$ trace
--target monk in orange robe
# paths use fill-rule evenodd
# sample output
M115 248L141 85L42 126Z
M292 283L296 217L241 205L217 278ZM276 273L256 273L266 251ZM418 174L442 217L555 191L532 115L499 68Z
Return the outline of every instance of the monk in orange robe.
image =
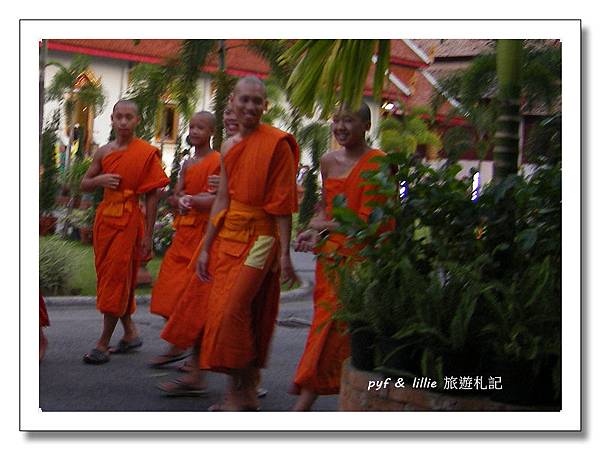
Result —
M200 279L205 282L212 281L205 322L201 337L200 365L202 369L222 372L230 375L230 382L224 402L212 406L210 410L256 410L258 406L256 391L260 368L265 366L277 314L280 291L280 275L283 282L293 282L297 280L290 257L291 214L298 208L295 178L300 150L290 134L259 122L266 106L266 91L263 83L255 77L246 77L239 81L234 90L232 103L240 126L239 133L225 142L222 149L222 159L219 189L211 213L211 221L197 261L196 271Z
M194 251L191 261L185 269L188 279L180 289L184 289L179 300L161 334L162 338L171 344L170 348L163 354L150 360L150 366L156 368L187 357L186 349L196 343L200 332L205 314L205 299L210 291L210 283L202 283L197 277L193 276L196 260L200 249L200 245L196 245L189 251ZM181 395L187 391L191 393L202 390L199 386L204 384L201 375L198 370L195 353L190 361L186 361L180 370L186 372L195 372L191 376L178 379L172 382L163 383L158 387L168 394ZM223 120L227 137L233 136L238 130L237 118L233 112L230 101L224 111ZM207 189L213 194L215 193L219 183L219 176L208 175ZM206 220L198 243L204 235ZM218 157L218 164L220 164L220 155L215 153ZM211 195L211 206L215 196ZM210 211L210 207L206 214L207 220Z
M341 256L347 261L351 259L358 249L346 246L346 237L335 231L338 226L331 216L333 200L338 194L343 194L347 202L347 206L357 212L362 219L367 220L372 208L366 204L375 198L366 192L370 189L361 176L363 172L377 169L378 165L372 158L385 154L381 150L370 149L365 140L365 134L370 127L370 110L365 103L357 112L342 110L334 115L332 127L335 139L343 147L338 151L332 151L324 155L321 160L321 168L323 183L322 202L308 229L298 236L295 245L297 251L313 251L320 234L329 233L325 243L316 250L318 255L314 293L314 315L303 355L299 363L291 390L291 394L300 394L293 411L309 411L319 395L330 395L339 393L342 362L350 355L349 336L344 333L345 325L332 319L332 315L338 306L335 282L332 278L334 274L325 269L333 263L330 253Z
M114 105L111 120L117 139L98 149L88 170L82 179L81 186L82 191L92 191L99 187L104 188L103 199L97 209L93 232L93 242L97 280L97 308L104 316L102 333L93 350L84 355L84 362L91 364L102 364L109 361L109 343L117 323L120 319L125 333L113 352L126 352L141 346L142 342L131 316L136 308L134 296L135 279L140 262L151 258L152 248L152 236L156 215L159 188L166 186L169 181L162 168L158 149L135 137L134 131L140 119L137 104L128 100L120 100ZM139 195L144 195L146 215L142 214L139 205Z
M220 155L210 147L210 138L214 134L215 122L214 115L207 111L202 111L192 116L189 126L189 136L191 144L195 147L195 154L183 164L175 190L176 203L180 214L176 215L173 225L176 231L171 244L163 259L157 280L153 288L150 306L150 312L168 319L173 312L194 272L188 268L194 252L203 237L216 191L210 192L209 176L219 175Z
M43 327L48 327L50 324L48 315L44 299L40 293L39 298L39 361L41 362L45 354L47 346L47 339L44 334Z

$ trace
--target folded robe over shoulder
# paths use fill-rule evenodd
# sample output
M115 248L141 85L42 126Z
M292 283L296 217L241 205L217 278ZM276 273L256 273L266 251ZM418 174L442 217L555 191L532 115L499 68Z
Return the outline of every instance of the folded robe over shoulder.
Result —
M101 161L102 173L119 174L121 178L118 190L105 189L103 199L97 209L93 233L93 242L97 280L97 309L104 313L119 317L135 312L134 292L136 276L140 261L141 243L144 231L144 218L139 206L138 196L154 189L166 186L169 181L162 168L158 150L143 140L134 138L127 148L107 154Z
M174 223L175 233L171 244L162 261L158 277L152 290L152 297L150 307L150 312L167 318L171 316L194 272L188 268L194 252L205 233L210 211L192 211L187 214L175 217ZM208 175L218 175L220 164L220 153L212 152L201 160L187 167L185 171L183 190L185 194L194 195L204 192L208 192Z
M203 327L200 356L200 368L218 371L265 366L278 308L280 289L279 283L280 269L279 263L280 247L275 216L291 215L297 208L297 194L295 178L299 155L299 149L295 140L291 135L262 123L257 130L230 149L222 160L227 176L230 201L229 209L221 216L218 235L210 251L209 270L213 280L207 305L206 321ZM210 263L214 267L211 274Z
M332 320L332 315L338 307L336 287L332 279L335 275L325 268L333 262L325 254L336 253L350 259L358 249L345 246L346 239L342 234L331 233L325 245L320 248L316 268L314 295L314 310L313 319L302 358L299 363L290 393L297 394L304 387L319 395L337 394L339 392L342 362L350 355L349 335L345 334L345 324ZM341 193L346 197L347 206L356 212L365 221L373 208L366 204L375 198L368 192L371 188L360 175L364 172L378 169L378 164L371 159L385 154L379 150L370 150L358 161L347 178L329 178L324 181L327 218L331 219L333 199Z

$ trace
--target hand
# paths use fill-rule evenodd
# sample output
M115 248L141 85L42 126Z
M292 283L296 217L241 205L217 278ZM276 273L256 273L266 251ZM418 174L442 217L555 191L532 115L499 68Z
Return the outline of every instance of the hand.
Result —
M96 177L96 181L98 186L115 190L117 189L119 185L121 180L121 176L117 174L101 174Z
M300 283L300 281L296 274L293 266L291 260L289 253L282 255L280 263L281 269L281 284L284 285L288 283L292 286L297 283Z
M215 192L218 190L220 182L220 176L218 175L209 175L208 178L208 192Z
M152 236L149 234L145 234L142 240L140 251L140 260L143 261L148 261L153 258L152 257L152 248L153 250Z
M196 274L202 282L210 282L210 277L208 273L208 269L209 255L206 250L202 250L199 255L196 264Z
M317 231L313 229L309 229L299 234L294 242L294 250L300 252L311 252L317 244L319 236Z
M181 213L186 213L191 209L193 200L191 195L184 195L179 198L178 202L178 206Z

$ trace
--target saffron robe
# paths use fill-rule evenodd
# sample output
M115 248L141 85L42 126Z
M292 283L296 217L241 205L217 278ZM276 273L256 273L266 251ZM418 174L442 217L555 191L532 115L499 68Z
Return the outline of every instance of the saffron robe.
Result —
M299 148L292 135L262 123L255 131L230 149L222 160L227 176L230 204L228 210L221 212L214 220L219 232L210 251L209 265L213 263L212 278L212 286L206 307L205 323L202 330L199 362L200 368L218 371L265 366L277 315L280 292L280 245L275 216L291 215L297 208L297 193L295 179L299 156Z
M331 318L338 307L337 293L335 283L335 273L326 269L333 261L327 254L336 253L350 259L359 249L345 246L346 237L338 233L331 233L324 245L317 250L318 257L316 266L315 285L313 297L314 305L313 319L304 351L296 371L294 383L289 393L296 394L304 387L319 395L339 394L342 363L350 354L349 335L345 333L346 325ZM371 193L367 193L372 187L366 184L361 174L366 171L378 169L378 164L370 159L385 154L379 150L370 150L360 158L346 178L329 178L324 181L327 218L331 220L333 200L340 193L346 197L347 206L356 212L363 220L367 219L372 209L367 203L375 198Z
M193 270L188 269L194 251L198 246L205 232L209 217L210 211L197 211L191 210L185 215L178 215L175 219L173 225L176 230L171 244L162 261L158 277L152 290L152 296L150 306L150 312L167 318L171 316L193 274ZM218 175L220 164L220 153L212 152L201 160L187 167L184 176L183 191L189 195L195 195L204 192L208 192L208 175Z
M101 173L111 173L120 175L121 179L118 190L105 189L103 199L97 209L93 232L93 243L97 281L97 298L96 307L100 312L118 317L133 313L135 309L134 291L137 271L140 263L141 244L144 232L144 217L139 206L138 195L166 186L169 181L163 170L157 149L141 139L134 138L126 149L115 151L104 156L101 162Z

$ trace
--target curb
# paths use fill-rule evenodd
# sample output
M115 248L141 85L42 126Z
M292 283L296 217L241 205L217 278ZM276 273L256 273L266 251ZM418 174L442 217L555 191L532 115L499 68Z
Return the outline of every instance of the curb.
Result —
M46 306L54 306L77 305L77 306L95 304L96 300L96 296L50 296L44 298ZM280 302L291 302L298 301L304 297L312 293L313 287L313 283L309 280L302 280L301 286L293 290L282 292L280 295ZM136 304L141 305L149 304L151 296L147 294L143 295L135 296ZM312 301L312 298L308 300Z

